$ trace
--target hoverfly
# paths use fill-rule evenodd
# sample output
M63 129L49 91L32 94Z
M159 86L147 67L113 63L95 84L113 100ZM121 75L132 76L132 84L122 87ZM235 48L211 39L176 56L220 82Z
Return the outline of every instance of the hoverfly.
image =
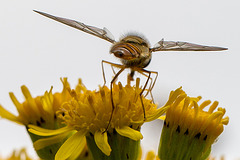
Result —
M114 82L121 73L127 68L129 68L131 72L128 76L128 81L133 80L133 76L136 71L143 75L147 77L147 79L141 92L140 93L140 97L142 105L144 117L144 121L146 119L144 106L142 99L142 95L146 88L148 83L151 78L151 74L156 74L153 84L152 81L146 95L151 91L156 81L158 74L158 72L153 71L149 71L143 68L148 66L151 60L152 56L152 52L161 51L218 51L227 50L227 48L208 46L200 45L186 42L176 41L164 41L164 39L160 40L154 47L150 47L149 43L144 37L134 34L129 34L122 38L118 41L115 41L113 36L109 30L105 27L102 29L95 27L73 20L54 16L49 14L33 10L42 15L64 24L93 35L112 43L112 45L110 49L110 53L119 58L122 64L117 64L102 60L102 67L104 82L104 86L106 82L103 65L104 63L109 64L113 67L116 67L120 69L115 75L111 81L110 89L112 108L111 114L106 130L103 132L107 131L113 116L114 106L112 87Z

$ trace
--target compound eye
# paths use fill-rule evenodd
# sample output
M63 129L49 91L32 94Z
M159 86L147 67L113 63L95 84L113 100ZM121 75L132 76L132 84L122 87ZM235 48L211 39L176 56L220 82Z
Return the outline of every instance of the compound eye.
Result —
M112 52L116 57L121 58L124 56L124 51L122 50L114 50L116 51Z
M122 58L124 55L124 53L120 51L116 52L113 54L117 57Z
M131 52L127 49L123 47L115 47L117 48L112 48L110 51L110 53L113 53L116 57L124 59L128 59L133 58L133 56Z

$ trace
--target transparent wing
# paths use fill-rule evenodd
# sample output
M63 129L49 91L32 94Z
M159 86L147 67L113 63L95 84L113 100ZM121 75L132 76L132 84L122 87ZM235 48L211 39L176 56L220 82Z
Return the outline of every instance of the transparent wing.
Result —
M216 51L227 50L227 48L217 47L211 46L207 46L195 44L186 42L182 42L178 41L177 42L173 41L164 41L163 39L160 41L152 48L151 49L152 52L159 51Z
M112 43L116 42L115 41L113 36L110 31L105 28L101 29L96 27L90 26L83 23L77 21L64 18L54 16L49 14L34 10L34 12L35 12L47 17L62 23L75 28L85 32L93 35L108 41Z

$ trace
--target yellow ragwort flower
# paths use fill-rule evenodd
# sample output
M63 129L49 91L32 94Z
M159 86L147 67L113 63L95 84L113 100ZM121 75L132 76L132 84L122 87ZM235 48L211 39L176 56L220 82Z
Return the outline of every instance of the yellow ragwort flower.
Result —
M166 113L166 118L164 122L164 126L162 131L159 150L158 154L161 160L187 160L191 159L194 160L202 160L206 159L209 155L211 151L211 146L215 141L218 136L223 132L223 125L227 125L229 121L229 117L223 117L225 113L225 109L220 107L218 109L218 102L216 101L211 104L210 100L205 101L198 105L198 101L202 98L201 97L193 98L188 97L186 94L184 94L176 99L175 103L171 104L169 108ZM209 109L206 111L203 109L209 105ZM217 110L218 111L214 111L217 107Z
M25 148L24 148L19 151L14 151L16 150L13 151L11 156L7 158L1 158L0 156L0 160L34 160L29 156L28 155Z
M30 124L40 126L44 128L53 129L58 128L58 126L56 126L56 112L64 101L70 100L70 95L66 88L69 86L69 85L66 78L62 81L64 86L64 87L61 93L58 93L52 94L52 87L48 93L47 90L43 96L38 96L35 98L33 98L27 87L25 85L21 86L21 89L23 94L26 100L22 103L20 103L12 92L9 93L10 97L16 108L19 114L18 116L15 115L11 113L5 109L0 105L0 117L4 118L9 120L26 126Z
M214 157L210 156L205 160L225 160L224 156L222 156L218 159Z
M156 155L154 151L150 151L148 152L147 153L147 154L145 158L145 160L160 160L157 155Z
M80 80L79 83L75 90L70 91L72 98L72 100L63 104L58 113L58 117L62 119L67 126L57 130L47 130L33 125L29 125L29 131L35 134L43 136L53 136L65 134L71 131L76 131L76 133L66 140L57 153L55 159L59 160L69 158L73 159L76 153L81 152L87 141L88 146L95 157L99 156L111 156L112 160L115 156L121 159L137 159L140 148L139 145L139 140L143 138L142 134L140 132L140 128L144 121L143 110L139 94L141 91L139 84L140 79L136 79L136 86L133 87L128 84L124 87L120 82L117 84L113 84L113 99L115 108L110 126L107 132L104 132L109 122L112 110L112 107L110 93L110 89L105 86L99 87L99 91L93 91L87 90ZM150 100L143 97L143 102L146 115L146 121L151 121L158 118L160 116L168 109L170 104L174 102L174 98L170 98L166 105L158 109L156 105ZM179 90L174 93L174 96L177 96L182 92ZM135 142L137 147L132 147ZM101 149L98 152L97 149ZM104 155L100 154L104 152Z
M15 105L19 115L16 116L5 109L0 105L0 117L4 118L9 120L26 126L30 124L38 126L43 128L50 129L55 129L63 127L62 120L57 117L56 112L63 103L70 100L71 98L67 88L69 88L69 84L66 77L62 80L63 88L62 92L52 94L52 87L49 92L47 90L44 95L33 98L28 89L24 84L21 88L22 92L26 100L22 103L20 103L12 92L9 93L11 99L14 104ZM29 134L33 142L37 142L34 146L35 149L40 158L45 159L53 159L57 151L61 145L64 141L63 137L59 136L53 137L46 139L46 137L37 136L29 132ZM66 134L64 138L70 134ZM41 143L41 145L37 144ZM47 140L47 145L46 143Z

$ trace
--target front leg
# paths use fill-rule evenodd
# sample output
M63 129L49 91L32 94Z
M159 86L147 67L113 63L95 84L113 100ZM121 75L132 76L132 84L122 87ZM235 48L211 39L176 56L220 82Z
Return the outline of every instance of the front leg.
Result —
M103 60L102 60L101 64L103 77L104 82L103 86L107 85L106 84L106 80L104 68L104 64L108 64L111 65L113 73L114 73L114 78L116 75L116 74L113 68L113 67L120 68L120 69L125 68L123 65L118 64Z

